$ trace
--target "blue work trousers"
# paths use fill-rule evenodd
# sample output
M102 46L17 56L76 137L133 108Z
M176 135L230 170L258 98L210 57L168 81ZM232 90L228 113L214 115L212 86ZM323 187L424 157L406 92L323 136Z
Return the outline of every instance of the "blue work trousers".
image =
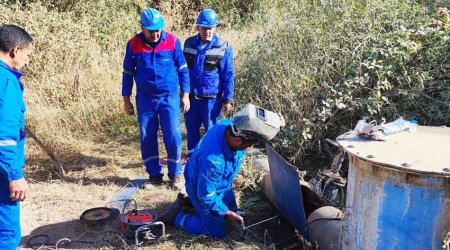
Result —
M200 128L202 124L206 131L216 124L219 118L222 106L222 98L202 99L198 99L194 97L190 97L190 110L184 114L185 121L187 133L187 141L188 155L190 156L196 145L201 138L200 133Z
M158 96L137 94L136 98L137 112L140 131L141 154L148 173L153 177L162 177L164 174L159 160L158 139L158 130L160 124L163 135L163 140L167 153L168 175L170 179L181 175L182 168L181 163L181 145L182 141L181 136L180 105L180 99L178 95Z
M20 207L19 202L13 201L9 198L10 194L9 185L9 181L3 177L0 176L0 249L4 250L17 249L19 245L21 239L20 218Z
M174 223L176 227L179 227L191 234L198 235L208 235L214 238L219 239L225 237L226 232L225 219L224 215L213 214L209 208L201 205L197 199L191 199L192 204L197 214L190 214L183 211L177 214L176 218ZM221 199L228 208L230 210L236 212L237 210L237 206L234 193L231 189L226 191L220 195L218 195L217 199Z

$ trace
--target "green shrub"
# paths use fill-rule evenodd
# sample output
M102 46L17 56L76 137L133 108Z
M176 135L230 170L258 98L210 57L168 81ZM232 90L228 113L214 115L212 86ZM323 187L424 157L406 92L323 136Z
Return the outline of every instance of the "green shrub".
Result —
M267 28L262 36L246 48L240 59L242 64L236 83L240 103L252 101L266 107L282 112L288 121L282 138L274 142L275 148L294 163L300 163L309 154L321 155L324 138L333 138L352 128L356 121L364 116L379 118L384 117L389 120L401 115L407 118L417 118L422 125L449 123L449 108L448 59L448 22L437 28L428 26L431 21L427 8L405 1L342 1L286 1L284 6L278 6L277 13L261 19Z

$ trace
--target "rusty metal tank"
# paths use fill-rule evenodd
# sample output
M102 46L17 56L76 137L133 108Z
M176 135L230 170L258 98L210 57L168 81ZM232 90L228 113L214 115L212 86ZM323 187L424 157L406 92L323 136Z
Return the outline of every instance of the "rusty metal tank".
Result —
M390 135L388 141L373 141L359 138L354 132L344 134L337 138L339 145L345 149L349 156L349 168L345 216L344 239L342 243L342 249L442 249L444 237L450 230L450 127L431 127L419 126L416 132L411 133L406 131Z

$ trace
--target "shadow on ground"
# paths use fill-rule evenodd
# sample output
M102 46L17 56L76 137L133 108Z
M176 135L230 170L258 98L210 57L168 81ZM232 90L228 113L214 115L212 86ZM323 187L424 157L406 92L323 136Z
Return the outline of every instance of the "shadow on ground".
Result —
M31 158L27 159L27 177L36 182L44 182L50 180L60 179L69 182L78 182L81 180L86 184L97 184L104 183L107 181L120 181L121 178L104 176L98 179L86 177L81 173L86 169L93 170L97 170L101 171L106 169L112 160L108 158L88 156L80 154L75 156L71 156L70 160L66 159L60 162L67 174L65 177L61 175L55 170L52 159L40 158ZM140 160L137 162L129 162L123 163L118 166L122 169L138 169L144 167ZM117 184L123 184L130 180L122 177L123 181ZM65 162L70 162L70 164L66 164Z

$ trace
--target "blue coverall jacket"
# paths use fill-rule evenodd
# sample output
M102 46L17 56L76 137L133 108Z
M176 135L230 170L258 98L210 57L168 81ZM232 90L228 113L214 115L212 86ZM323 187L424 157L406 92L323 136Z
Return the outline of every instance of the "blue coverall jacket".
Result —
M162 96L167 95L179 95L178 87L180 87L182 93L189 93L190 91L188 71L186 61L183 55L180 40L175 36L162 30L160 40L156 43L155 48L151 47L146 41L142 32L138 34L129 41L126 46L126 52L123 65L122 96L131 96L133 85L133 78L136 83L137 90L137 94Z
M24 129L26 108L23 99L23 86L19 79L22 74L8 67L4 62L0 60L0 249L16 249L19 244L21 239L20 224L20 209L19 202L10 200L9 182L23 178L23 172L22 168L25 161L24 153L25 133Z
M160 125L163 133L163 139L168 157L168 175L170 179L181 174L181 129L179 88L182 93L189 93L190 89L187 65L181 47L181 43L177 37L162 30L160 40L152 46L146 41L143 33L139 33L127 43L123 66L122 96L131 96L134 79L137 88L136 95L136 105L140 132L141 154L149 175L157 177L163 175L159 159L157 131Z
M197 214L193 215L182 212L178 214L175 220L175 225L182 228L186 231L193 234L205 234L215 238L221 238L225 236L225 227L224 214L229 210L236 212L237 208L235 197L232 190L233 181L240 170L243 158L245 154L245 150L232 152L225 139L225 129L233 124L231 119L224 119L211 128L200 141L189 160L185 168L184 174L186 182L186 190Z
M199 35L192 36L185 41L183 50L189 69L191 95L190 93L191 109L185 113L185 120L187 131L187 144L189 155L200 139L200 135L199 131L202 124L206 131L217 123L222 108L222 104L226 102L231 102L234 94L234 76L233 53L231 45L225 40L214 34L211 41L205 44L200 39Z
M196 96L205 97L211 97L216 96L221 98L226 101L230 101L233 99L234 91L234 75L233 52L231 45L225 40L214 34L212 40L204 48L198 34L187 39L184 44L184 48L183 52L187 62L189 70L191 93Z

